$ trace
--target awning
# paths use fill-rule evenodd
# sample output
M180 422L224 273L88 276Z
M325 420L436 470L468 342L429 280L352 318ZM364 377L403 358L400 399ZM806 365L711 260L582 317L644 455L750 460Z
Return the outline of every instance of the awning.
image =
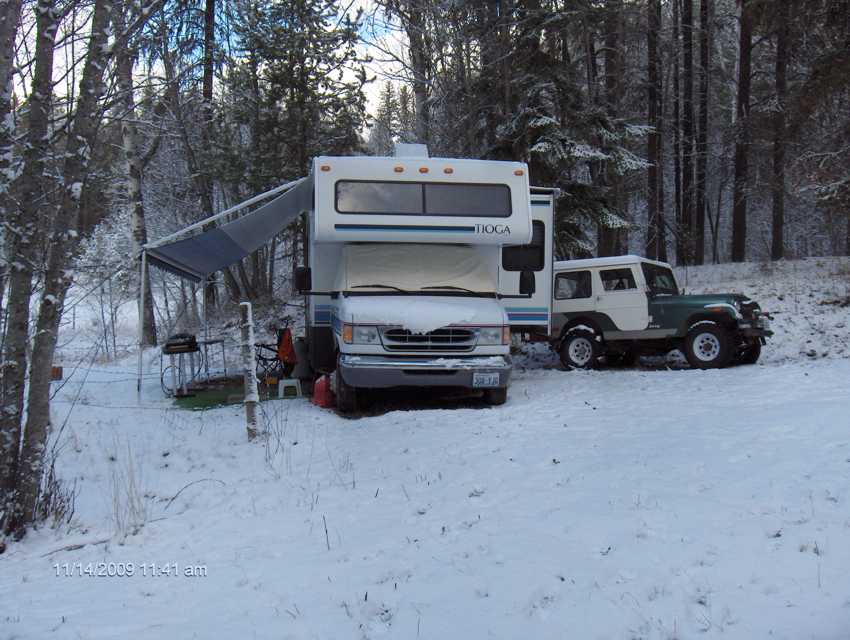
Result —
M241 260L268 242L297 218L302 213L313 208L313 181L311 176L295 182L291 188L250 213L230 222L190 237L159 245L155 242L146 245L145 251L150 264L197 283L209 275Z

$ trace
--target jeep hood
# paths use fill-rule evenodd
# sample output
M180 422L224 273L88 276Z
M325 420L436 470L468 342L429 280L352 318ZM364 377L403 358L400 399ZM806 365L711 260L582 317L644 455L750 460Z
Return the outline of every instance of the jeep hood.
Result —
M651 299L653 303L660 304L682 306L703 307L710 304L730 304L734 305L735 302L743 302L749 300L746 295L727 293L725 294L676 295L658 295Z

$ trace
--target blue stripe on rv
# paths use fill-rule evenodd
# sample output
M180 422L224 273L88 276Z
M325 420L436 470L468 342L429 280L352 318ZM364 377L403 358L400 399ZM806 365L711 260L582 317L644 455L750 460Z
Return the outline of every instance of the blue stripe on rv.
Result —
M545 307L506 307L506 311L508 315L509 322L533 322L548 323L549 319L549 310Z
M331 324L331 315L332 305L315 305L313 317L315 324Z

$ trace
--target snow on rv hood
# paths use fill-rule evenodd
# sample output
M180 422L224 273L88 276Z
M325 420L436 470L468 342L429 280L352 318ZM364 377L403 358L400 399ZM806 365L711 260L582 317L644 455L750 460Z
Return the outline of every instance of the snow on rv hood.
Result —
M501 305L494 299L464 297L414 296L354 296L342 299L338 313L343 322L355 324L397 325L417 334L426 333L448 325L507 325L507 317Z

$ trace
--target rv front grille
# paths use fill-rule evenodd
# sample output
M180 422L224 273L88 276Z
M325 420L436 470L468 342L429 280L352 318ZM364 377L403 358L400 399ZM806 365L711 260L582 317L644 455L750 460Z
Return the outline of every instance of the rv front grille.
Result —
M475 347L476 337L474 330L450 327L445 327L423 334L411 333L408 329L396 328L385 329L382 333L383 345L387 351L448 351L457 352L470 351Z

